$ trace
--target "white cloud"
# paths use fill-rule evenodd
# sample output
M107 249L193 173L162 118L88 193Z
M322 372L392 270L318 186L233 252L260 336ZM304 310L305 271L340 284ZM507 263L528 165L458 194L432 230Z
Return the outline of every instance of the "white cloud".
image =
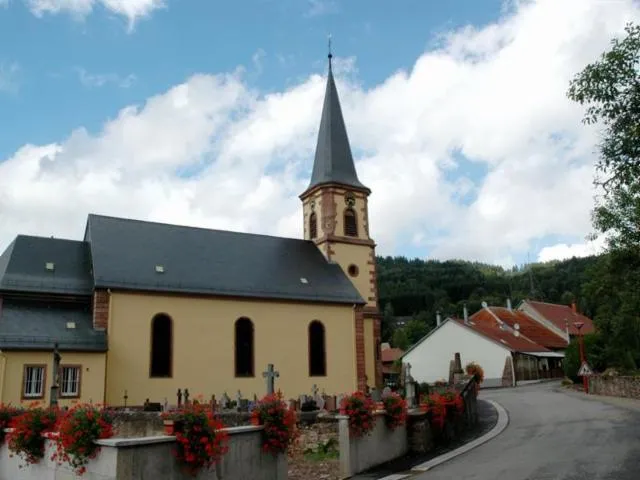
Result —
M409 244L439 258L466 258L509 264L551 234L579 240L590 232L593 164L597 132L581 124L582 110L565 99L570 78L609 46L610 36L622 32L626 22L640 17L632 0L605 2L594 0L518 2L500 22L481 29L464 29L448 34L437 49L423 53L410 71L399 71L368 91L360 86L355 60L335 60L342 72L338 86L361 180L373 190L370 202L371 231L381 254L401 253L398 246ZM80 128L68 138L49 146L25 146L0 165L0 246L20 233L81 237L87 212L92 212L238 230L294 236L301 236L301 211L298 197L308 182L324 90L324 78L314 74L285 91L264 96L249 87L240 70L230 75L197 75L138 106L126 107L95 136ZM478 179L456 166L454 153L459 151L489 173ZM539 254L550 259L566 254L554 247ZM459 196L475 195L470 204L460 203Z
M574 257L584 257L592 255L596 255L604 251L605 247L605 237L599 237L598 239L589 241L583 243L567 244L558 244L542 248L538 256L538 261L543 262L554 260L562 260Z
M100 5L111 12L124 17L128 20L129 30L133 29L135 22L140 18L147 17L152 11L165 7L165 0L25 0L33 14L39 17L46 13L53 14L57 14L63 12L67 12L77 17L82 18L90 14L96 5Z
M83 68L75 68L80 81L85 87L101 87L107 84L112 84L122 88L130 88L135 83L137 79L136 75L130 74L124 77L114 73L102 74L93 74L88 72Z

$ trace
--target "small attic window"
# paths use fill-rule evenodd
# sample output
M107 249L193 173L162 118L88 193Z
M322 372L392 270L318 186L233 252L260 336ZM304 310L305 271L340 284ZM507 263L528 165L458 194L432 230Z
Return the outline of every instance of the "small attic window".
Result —
M75 329L76 327L76 323L74 322L67 322L66 324L66 328L69 329Z
M308 284L309 283L307 279L303 277L301 277L300 280L300 282L304 284Z
M163 265L156 265L155 268L156 273L164 273L165 270Z
M48 271L54 271L55 267L55 264L52 262L46 262L45 265L45 269Z

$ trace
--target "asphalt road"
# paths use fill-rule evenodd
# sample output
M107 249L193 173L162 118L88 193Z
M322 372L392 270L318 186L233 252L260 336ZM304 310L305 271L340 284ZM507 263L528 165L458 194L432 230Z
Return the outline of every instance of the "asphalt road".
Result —
M498 401L509 413L510 423L502 434L482 446L422 474L410 477L411 479L442 480L640 480L640 407L622 402L587 399L578 394L571 394L554 391L558 384L540 384L505 390L482 391L480 396Z

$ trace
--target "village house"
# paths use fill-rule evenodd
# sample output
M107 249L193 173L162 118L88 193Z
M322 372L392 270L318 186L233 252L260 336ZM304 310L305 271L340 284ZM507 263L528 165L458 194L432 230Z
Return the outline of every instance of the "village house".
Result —
M517 310L524 312L530 317L542 324L549 329L557 333L559 332L570 341L570 340L580 335L575 325L577 322L585 325L581 328L581 332L584 336L595 332L595 327L592 320L578 312L576 303L572 302L571 306L528 300L524 300L518 305Z
M401 348L391 347L389 343L381 343L381 359L382 365L383 383L385 386L394 387L399 385L401 368L400 362L404 352Z
M0 257L0 402L17 404L34 401L49 402L53 386L63 406L74 400L121 405L142 405L145 401L175 404L177 389L188 389L193 398L196 394L251 398L265 394L264 370L272 363L279 374L276 387L290 398L310 392L313 387L332 395L381 385L380 326L376 280L375 244L369 235L368 197L372 191L358 180L329 58L329 68L311 180L301 197L304 227L303 240L157 223L89 214L82 241L18 235ZM59 370L54 372L54 346L60 355Z
M513 386L520 383L550 378L559 378L563 377L562 362L564 352L569 342L569 336L558 328L549 320L542 322L527 314L524 310L512 309L509 301L506 308L485 305L472 316L468 316L465 306L463 319L447 318L444 322L437 318L437 327L410 348L402 357L402 361L411 364L413 377L418 381L432 383L439 380L447 380L450 372L450 363L456 353L460 353L463 365L473 361L481 365L485 373L484 387ZM548 322L552 328L547 327Z

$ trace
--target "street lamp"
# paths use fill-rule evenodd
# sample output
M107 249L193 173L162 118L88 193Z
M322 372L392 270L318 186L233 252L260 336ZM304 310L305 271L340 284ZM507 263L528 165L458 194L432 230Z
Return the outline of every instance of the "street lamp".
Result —
M584 365L586 361L584 347L584 342L581 328L582 329L584 325L584 322L574 322L574 325L578 331L579 337L580 361L581 365ZM587 395L589 390L588 385L588 375L582 375L584 391Z

